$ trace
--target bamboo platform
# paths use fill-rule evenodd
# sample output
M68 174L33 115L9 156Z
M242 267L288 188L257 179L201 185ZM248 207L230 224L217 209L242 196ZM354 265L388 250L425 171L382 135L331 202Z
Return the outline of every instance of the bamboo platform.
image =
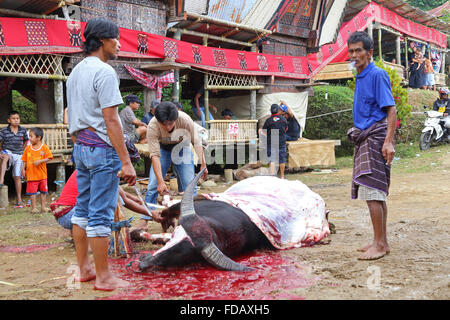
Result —
M66 163L71 156L73 148L72 146L71 139L68 133L68 125L64 124L19 124L28 130L34 127L38 127L43 128L44 134L43 142L48 146L54 157L49 163ZM0 129L9 126L6 124L0 124Z
M256 144L258 140L257 132L257 128L258 120L212 120L208 122L210 124L210 128L208 132L208 145L223 145L233 143L249 143Z

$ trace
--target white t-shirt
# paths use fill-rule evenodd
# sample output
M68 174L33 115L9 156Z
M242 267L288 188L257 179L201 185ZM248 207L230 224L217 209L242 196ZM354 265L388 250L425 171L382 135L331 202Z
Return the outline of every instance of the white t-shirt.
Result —
M69 133L73 134L80 130L90 127L94 128L98 136L111 146L111 143L107 133L106 126L101 109L121 105L123 101L119 88L119 77L113 68L108 64L103 62L97 57L89 56L76 65L70 74L67 81L67 94L69 126Z

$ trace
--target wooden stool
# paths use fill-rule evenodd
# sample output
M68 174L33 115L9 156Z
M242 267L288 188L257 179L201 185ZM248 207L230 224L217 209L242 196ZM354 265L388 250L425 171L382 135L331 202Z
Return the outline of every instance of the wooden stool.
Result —
M7 185L3 185L0 189L0 208L7 208L9 204L8 199L8 187Z
M130 258L132 253L132 246L129 229L126 225L120 228L120 231L113 231L113 247L114 245L112 256L116 258L122 257L126 255L127 258ZM121 210L119 202L115 210L114 221L116 223L125 222L127 220Z

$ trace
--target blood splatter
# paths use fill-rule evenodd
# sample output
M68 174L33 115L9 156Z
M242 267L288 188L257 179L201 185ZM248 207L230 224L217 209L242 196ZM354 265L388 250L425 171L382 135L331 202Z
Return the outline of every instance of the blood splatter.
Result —
M0 252L21 253L32 253L46 250L63 245L60 243L58 244L37 244L21 246L4 246L0 247Z
M303 299L305 298L292 292L286 293L286 290L309 287L315 284L321 278L308 274L305 266L290 258L284 257L279 252L264 251L250 255L242 256L234 260L240 263L255 269L255 271L247 272L236 272L222 271L205 264L194 264L187 267L176 269L151 271L143 273L137 273L125 267L134 259L110 259L110 267L117 276L130 282L130 286L125 289L118 289L114 295L102 299L180 299L207 300L211 299L224 300L253 299L257 300L280 299Z

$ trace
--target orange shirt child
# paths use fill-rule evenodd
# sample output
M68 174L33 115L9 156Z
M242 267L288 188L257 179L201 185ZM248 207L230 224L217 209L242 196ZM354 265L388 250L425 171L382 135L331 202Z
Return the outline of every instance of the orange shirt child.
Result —
M52 159L53 156L48 146L42 143L40 147L36 149L33 148L32 145L28 145L25 149L22 156L22 161L26 162L26 175L27 181L39 181L47 178L47 167L45 162L41 163L36 166L35 167L34 162L39 160L46 159Z

